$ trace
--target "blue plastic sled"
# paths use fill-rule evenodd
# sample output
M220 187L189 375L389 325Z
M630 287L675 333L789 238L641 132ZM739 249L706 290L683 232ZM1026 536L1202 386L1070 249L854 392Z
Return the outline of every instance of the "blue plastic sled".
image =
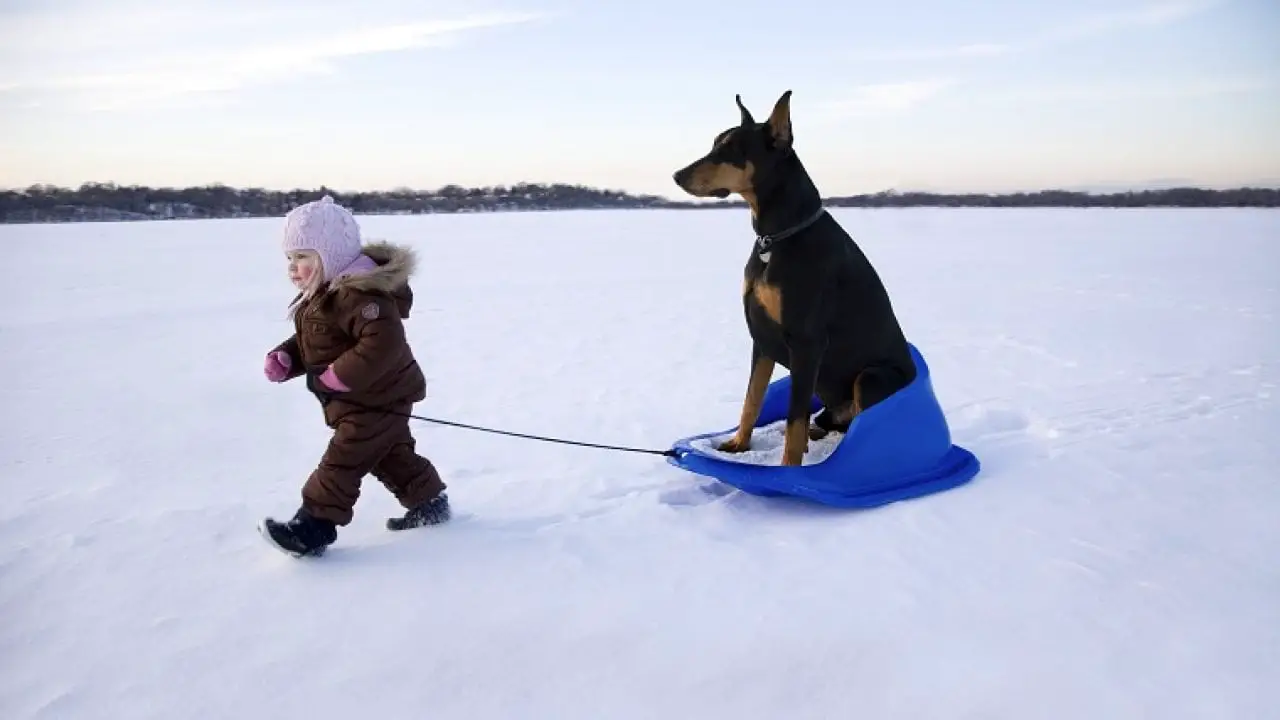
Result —
M848 508L867 508L947 490L968 482L979 472L980 464L974 453L952 444L948 424L935 396L927 364L914 344L909 349L918 370L916 379L908 386L858 415L831 454L820 462L799 466L759 465L710 454L694 446L693 442L734 432L734 428L680 439L672 447L677 457L669 457L667 462L696 474L711 477L757 496L795 496L827 505ZM755 428L762 427L785 418L791 381L789 375L775 381L768 387ZM823 406L815 396L810 410L815 413Z

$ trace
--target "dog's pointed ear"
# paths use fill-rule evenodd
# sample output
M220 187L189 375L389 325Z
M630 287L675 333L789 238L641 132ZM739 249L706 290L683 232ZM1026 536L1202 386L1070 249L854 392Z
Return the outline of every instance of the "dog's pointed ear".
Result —
M743 104L741 100L740 94L735 95L735 100L741 113L741 126L746 127L754 125L756 124L750 112Z
M790 99L792 91L787 89L777 101L768 120L769 127L777 148L788 148L793 143L792 130L790 116Z

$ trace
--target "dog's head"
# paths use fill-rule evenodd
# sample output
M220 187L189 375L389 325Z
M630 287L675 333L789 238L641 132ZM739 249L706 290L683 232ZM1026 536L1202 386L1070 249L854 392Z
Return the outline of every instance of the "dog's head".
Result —
M767 122L757 123L742 102L739 94L735 99L741 114L740 124L723 131L716 136L709 153L673 174L673 179L678 186L692 196L726 198L732 193L751 197L768 177L778 160L790 154L792 147L792 136L789 105L791 93L789 89L777 100Z

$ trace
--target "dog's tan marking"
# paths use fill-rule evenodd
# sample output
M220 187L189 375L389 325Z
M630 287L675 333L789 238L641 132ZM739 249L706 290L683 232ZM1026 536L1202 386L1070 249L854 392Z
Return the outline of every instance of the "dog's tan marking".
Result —
M717 449L728 452L741 452L749 449L751 436L760 411L765 393L775 367L775 361L762 355L752 368L740 416L739 426L734 437L720 445Z
M749 162L741 168L725 163L706 162L696 167L689 180L689 189L695 194L708 194L717 190L723 190L733 193L751 192L753 188L751 183L755 167Z
M749 207L752 217L754 218L758 217L759 213L758 199L754 190L743 190L738 193L744 200Z
M863 374L859 373L853 381L851 402L843 406L833 414L835 421L842 424L851 422L854 418L863 411L861 382L863 378Z
M796 420L788 422L786 427L782 462L783 466L798 466L802 464L803 457L807 450L809 421L807 417L802 417Z
M863 374L859 372L852 385L852 392L851 401L831 408L833 422L843 425L849 423L865 409L862 402L862 384ZM809 434L810 440L819 440L826 436L828 432L815 425L810 428Z
M763 308L770 319L776 323L782 324L782 297L781 290L776 286L761 281L752 285L752 291L756 300Z

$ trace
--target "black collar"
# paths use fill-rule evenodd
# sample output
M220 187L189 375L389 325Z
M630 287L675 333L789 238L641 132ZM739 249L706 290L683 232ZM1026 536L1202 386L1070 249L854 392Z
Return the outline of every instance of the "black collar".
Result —
M774 243L790 237L806 229L819 220L826 212L825 207L820 207L815 213L800 223L775 233L758 235L755 242L756 251L762 258L767 259Z

